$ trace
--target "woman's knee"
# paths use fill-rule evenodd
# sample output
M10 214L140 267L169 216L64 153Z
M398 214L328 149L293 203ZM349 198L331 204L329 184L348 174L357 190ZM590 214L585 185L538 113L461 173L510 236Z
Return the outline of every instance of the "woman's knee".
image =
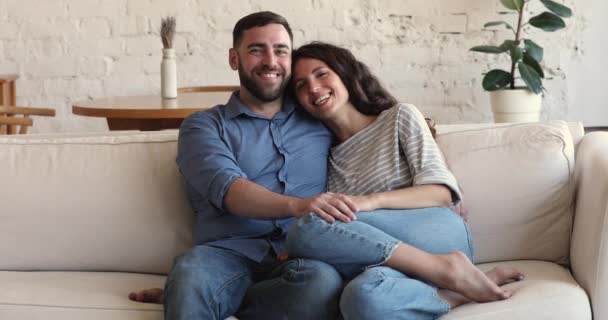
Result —
M316 249L315 241L318 237L319 232L327 228L329 224L314 213L310 213L298 219L296 223L293 224L288 233L287 238L287 244L288 250L291 255L304 258L308 256L306 253Z

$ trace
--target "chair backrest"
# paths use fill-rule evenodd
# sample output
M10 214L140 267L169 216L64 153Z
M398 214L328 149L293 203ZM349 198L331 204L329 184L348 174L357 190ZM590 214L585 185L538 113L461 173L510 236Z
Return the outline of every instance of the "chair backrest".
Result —
M178 88L178 93L199 92L231 92L239 89L239 86L196 86L192 87L186 87Z
M0 135L20 133L18 134L26 134L28 127L33 125L33 120L29 117L33 115L38 116L55 116L55 110L46 108L19 107L11 106L0 106ZM18 126L20 130L16 130Z

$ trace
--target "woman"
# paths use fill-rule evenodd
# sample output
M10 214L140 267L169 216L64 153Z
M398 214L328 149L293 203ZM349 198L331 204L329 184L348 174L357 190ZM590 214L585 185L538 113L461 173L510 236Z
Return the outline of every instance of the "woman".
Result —
M299 220L288 234L288 248L290 256L317 259L333 264L345 277L353 279L345 288L341 301L341 311L346 319L433 319L457 306L471 301L486 302L509 298L512 293L500 289L499 285L524 278L516 269L501 267L484 274L471 263L473 256L469 231L464 221L448 207L460 201L461 195L454 177L448 170L423 118L414 106L398 103L380 84L365 65L357 60L348 50L328 44L316 42L301 47L293 53L293 93L304 108L327 125L335 133L336 145L332 148L329 163L328 191L349 195L358 212L356 221L332 223L313 213Z

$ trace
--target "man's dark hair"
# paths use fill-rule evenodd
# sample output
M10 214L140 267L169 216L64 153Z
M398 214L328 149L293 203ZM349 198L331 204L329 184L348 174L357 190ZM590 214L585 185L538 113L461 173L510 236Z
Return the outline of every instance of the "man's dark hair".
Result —
M391 108L398 102L381 84L379 80L374 76L366 65L355 58L353 54L347 49L335 46L331 44L320 42L312 42L293 51L292 56L292 64L294 67L298 60L304 58L310 58L322 61L333 71L337 74L345 86L348 92L350 100L355 107L362 113L370 115L378 115L384 110ZM291 93L295 96L295 92Z
M233 48L238 48L241 42L244 31L248 30L255 27L260 27L265 26L271 24L280 24L285 28L289 35L291 41L293 41L293 35L290 26L285 18L275 13L268 11L262 11L260 12L252 13L240 19L235 25L233 32Z

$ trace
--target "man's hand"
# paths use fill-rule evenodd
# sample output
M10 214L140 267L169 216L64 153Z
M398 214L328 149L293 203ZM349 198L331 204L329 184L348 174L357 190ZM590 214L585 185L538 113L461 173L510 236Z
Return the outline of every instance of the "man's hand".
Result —
M323 219L332 224L336 219L346 223L356 219L355 213L357 209L354 202L346 195L334 193L324 193L309 198L299 199L296 204L295 215L298 218L311 212L316 214Z

